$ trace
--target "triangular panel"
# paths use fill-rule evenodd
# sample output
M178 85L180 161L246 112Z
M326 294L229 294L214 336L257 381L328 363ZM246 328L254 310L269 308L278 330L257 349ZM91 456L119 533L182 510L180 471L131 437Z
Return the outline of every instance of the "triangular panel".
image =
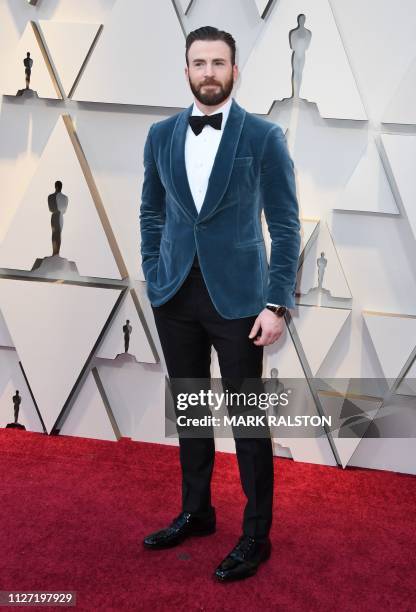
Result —
M165 436L165 374L158 365L135 363L128 363L121 368L116 368L108 361L97 360L96 368L104 391L122 436L126 436L136 440L152 442L167 443Z
M416 316L394 315L364 311L363 316L372 341L385 377L393 380L397 378L416 346Z
M14 423L15 419L15 413L14 409L15 403L13 399L16 395L16 390L21 399L18 407L17 422L22 425L29 431L44 432L43 427L20 366L16 351L0 349L0 428L5 427L10 423Z
M321 223L317 237L308 247L303 263L299 271L296 292L299 297L298 302L300 304L349 307L352 296L328 227L325 223Z
M363 211L377 213L399 214L377 147L374 140L370 140L366 151L357 166L334 207L336 209L355 211Z
M388 106L384 114L382 121L385 123L416 124L416 58L414 58L404 76L400 84Z
M120 273L101 222L89 187L87 183L63 119L59 118L39 161L38 167L0 247L0 267L31 270L36 261L52 255L51 214L48 203L48 196L55 191L55 181L62 181L62 193L68 197L68 206L63 218L62 236L60 256L74 263L80 276L86 276L108 278L120 278Z
M184 14L187 14L193 4L195 0L177 0Z
M415 170L416 148L416 136L411 135L383 134L381 138L385 153L399 193L402 204L404 208L415 239L416 239L416 187Z
M57 86L52 70L47 57L42 47L36 27L32 22L28 22L24 31L17 45L11 60L4 67L3 78L0 86L2 94L15 96L18 91L26 88L25 77L25 68L23 61L26 57L27 52L30 52L30 57L33 61L31 72L29 88L37 93L38 97L42 98L61 99L62 97Z
M51 60L62 85L65 95L69 96L70 92L85 61L101 26L99 24L81 23L71 23L46 20L41 20L39 23L49 54Z
M0 347L10 347L8 348L14 347L13 341L11 337L5 321L1 309L0 312Z
M271 1L269 0L255 0L255 3L259 13L260 17L264 18L271 3Z
M416 396L416 359L409 369L407 373L400 384L397 389L397 393L400 394L407 395Z
M315 376L346 321L349 316L351 311L346 309L332 308L324 308L309 306L298 306L297 315L293 317L293 321L305 354L311 369L313 375Z
M75 285L1 279L0 283L1 301L3 314L39 409L48 431L50 431L86 362L119 296L120 291L116 289L88 288Z
M97 357L109 359L117 359L121 364L125 358L135 359L140 362L156 363L154 351L144 328L145 320L142 321L142 314L138 309L139 307L137 295L134 301L132 292L127 292L126 296L113 320L99 349L96 354ZM126 343L127 341L127 352L125 352Z
M366 115L331 8L327 0L281 0L274 6L255 47L243 69L241 83L236 99L248 110L255 113L268 114L274 101L292 97L292 52L289 42L289 32L298 26L297 18L301 13L306 15L305 28L312 33L309 46L306 51L300 87L300 97L316 103L322 117L331 118L366 120Z
M114 429L114 421L111 413L109 414L102 396L96 383L93 373L90 371L71 409L60 430L60 434L81 437L115 441L120 438L117 426Z
M183 70L184 60L184 37L172 2L163 2L163 18L161 18L161 7L159 3L146 0L119 0L112 11L90 59L72 97L76 100L169 107L184 107L189 105L190 99Z
M350 399L346 397L328 394L320 394L320 401L326 415L331 417L331 429L333 440L341 460L342 467L346 467L356 449L364 436L366 431L375 418L383 400L377 400L365 398L356 398Z

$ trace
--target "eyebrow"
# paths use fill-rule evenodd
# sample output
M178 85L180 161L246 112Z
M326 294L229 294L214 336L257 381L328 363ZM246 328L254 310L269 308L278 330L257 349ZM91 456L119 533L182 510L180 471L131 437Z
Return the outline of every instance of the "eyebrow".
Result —
M204 62L207 60L200 58L196 58L192 60L192 63L197 62ZM212 62L213 61L226 61L226 59L224 58L213 58Z

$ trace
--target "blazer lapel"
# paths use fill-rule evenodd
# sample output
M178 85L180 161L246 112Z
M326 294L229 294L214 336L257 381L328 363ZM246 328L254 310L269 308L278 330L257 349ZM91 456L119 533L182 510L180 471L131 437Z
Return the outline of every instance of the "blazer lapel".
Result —
M231 106L227 122L224 129L215 159L211 174L209 179L207 191L199 214L198 219L207 219L214 211L220 202L228 186L241 133L245 119L246 111L243 109L233 100Z
M191 220L206 218L211 215L221 200L228 186L239 140L243 126L246 112L233 99L227 122L223 132L209 180L206 194L199 215L195 205L190 188L187 175L185 161L185 140L188 127L188 119L192 111L192 105L179 115L172 133L170 156L170 169L172 182L178 199L178 203Z
M185 141L188 125L188 119L192 111L193 104L180 114L176 122L172 133L170 153L170 166L171 178L177 197L177 201L185 213L192 221L199 215L193 199L188 180L185 161Z

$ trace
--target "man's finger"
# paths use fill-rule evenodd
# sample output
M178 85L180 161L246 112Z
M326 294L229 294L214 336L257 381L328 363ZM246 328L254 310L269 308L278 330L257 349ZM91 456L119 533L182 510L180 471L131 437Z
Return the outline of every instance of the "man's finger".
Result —
M259 345L263 345L267 344L267 340L269 336L270 335L266 333L264 329L263 328L261 335L258 339L254 340L254 344Z
M258 318L257 317L250 332L249 337L250 338L252 338L256 336L259 330L260 326L260 322Z

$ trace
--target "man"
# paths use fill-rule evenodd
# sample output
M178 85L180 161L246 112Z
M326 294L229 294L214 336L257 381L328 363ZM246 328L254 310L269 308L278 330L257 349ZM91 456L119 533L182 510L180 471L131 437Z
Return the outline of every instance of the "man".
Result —
M212 27L202 27L189 34L186 40L186 75L195 103L182 112L151 126L144 150L145 171L140 212L142 268L147 282L147 288L170 379L209 379L211 346L216 348L223 381L247 378L262 379L263 347L276 341L283 331L285 310L294 307L294 291L300 242L298 208L292 161L288 153L283 132L278 126L245 112L230 96L239 71L235 62L235 41L231 35ZM270 436L235 438L236 451L242 485L247 501L244 513L242 536L235 547L216 569L215 576L220 581L240 579L255 574L258 566L271 555L269 534L272 518L273 486L273 460ZM146 537L143 545L149 549L159 549L177 545L190 536L210 535L215 531L216 517L211 501L210 484L214 461L215 445L212 437L179 437L182 477L182 511L169 526ZM267 260L261 225L262 208L272 237L270 267Z

